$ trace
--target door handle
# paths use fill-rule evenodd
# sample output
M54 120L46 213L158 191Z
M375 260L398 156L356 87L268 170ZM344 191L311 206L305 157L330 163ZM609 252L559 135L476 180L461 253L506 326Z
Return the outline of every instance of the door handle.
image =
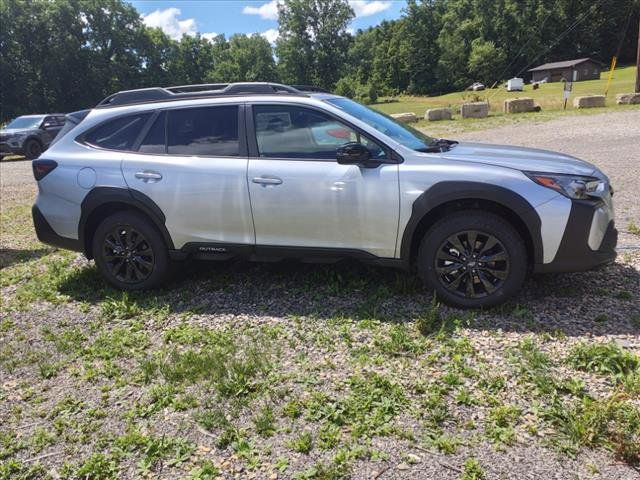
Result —
M252 180L253 183L260 184L264 186L271 185L279 185L283 183L282 179L281 179L277 177L271 177L263 176L261 177L254 177Z
M163 178L161 174L157 172L145 170L145 171L135 173L135 177L144 181L145 182L156 182L162 179Z

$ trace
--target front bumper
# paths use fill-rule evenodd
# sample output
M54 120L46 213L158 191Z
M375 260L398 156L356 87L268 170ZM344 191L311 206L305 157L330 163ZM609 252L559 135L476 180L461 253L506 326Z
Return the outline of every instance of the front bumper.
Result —
M21 155L24 153L23 148L22 146L13 146L8 143L4 142L0 142L0 154L7 155L15 154L16 155Z
M79 240L61 236L56 233L44 217L37 205L33 205L32 210L32 215L36 234L39 240L44 243L50 245L64 249L83 252L83 249Z
M550 263L534 265L534 273L571 272L585 271L614 262L616 255L616 249L618 235L613 218L612 208L602 201L598 202L573 200L571 210L564 234L554 260ZM599 235L595 233L598 229L602 231ZM593 249L590 245L598 247ZM602 217L604 211L606 216ZM603 238L598 242L599 237Z

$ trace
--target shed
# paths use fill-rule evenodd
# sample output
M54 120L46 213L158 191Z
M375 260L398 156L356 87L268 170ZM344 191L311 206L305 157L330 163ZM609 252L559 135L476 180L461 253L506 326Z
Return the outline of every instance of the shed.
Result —
M532 81L537 82L545 80L548 82L569 81L595 80L600 78L602 64L599 62L590 58L582 58L580 59L570 60L543 64L527 71L532 73Z

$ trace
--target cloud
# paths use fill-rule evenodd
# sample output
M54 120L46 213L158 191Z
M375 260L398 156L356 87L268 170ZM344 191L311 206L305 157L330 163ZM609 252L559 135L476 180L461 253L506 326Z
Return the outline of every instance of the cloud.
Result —
M178 20L182 10L173 7L162 10L156 10L146 15L142 15L142 20L144 24L150 27L158 27L170 37L177 40L181 38L183 34L192 35L196 34L197 28L195 19L191 18L183 20Z
M243 14L252 15L259 15L262 19L269 20L278 20L278 0L272 0L267 3L263 4L258 7L252 6L245 6L242 11Z
M386 1L376 0L372 1L362 0L349 0L349 3L355 13L356 17L364 17L374 15L390 8L392 1Z
M260 33L260 35L266 39L270 44L274 44L278 38L279 37L279 33L278 29L272 28Z
M219 34L216 32L204 32L206 33L201 33L201 37L206 39L210 41L213 41Z

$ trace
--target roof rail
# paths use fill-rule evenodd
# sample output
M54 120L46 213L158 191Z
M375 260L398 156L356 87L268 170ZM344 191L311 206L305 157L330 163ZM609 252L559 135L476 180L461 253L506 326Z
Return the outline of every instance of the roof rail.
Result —
M296 89L301 92L318 93L333 93L328 90L324 89L323 88L311 85L294 85L290 86Z
M273 94L306 95L294 87L275 83L259 82L238 82L226 84L201 84L166 87L156 87L118 92L107 97L98 104L96 108L101 108L153 102L179 100L195 98L203 98L228 95Z

